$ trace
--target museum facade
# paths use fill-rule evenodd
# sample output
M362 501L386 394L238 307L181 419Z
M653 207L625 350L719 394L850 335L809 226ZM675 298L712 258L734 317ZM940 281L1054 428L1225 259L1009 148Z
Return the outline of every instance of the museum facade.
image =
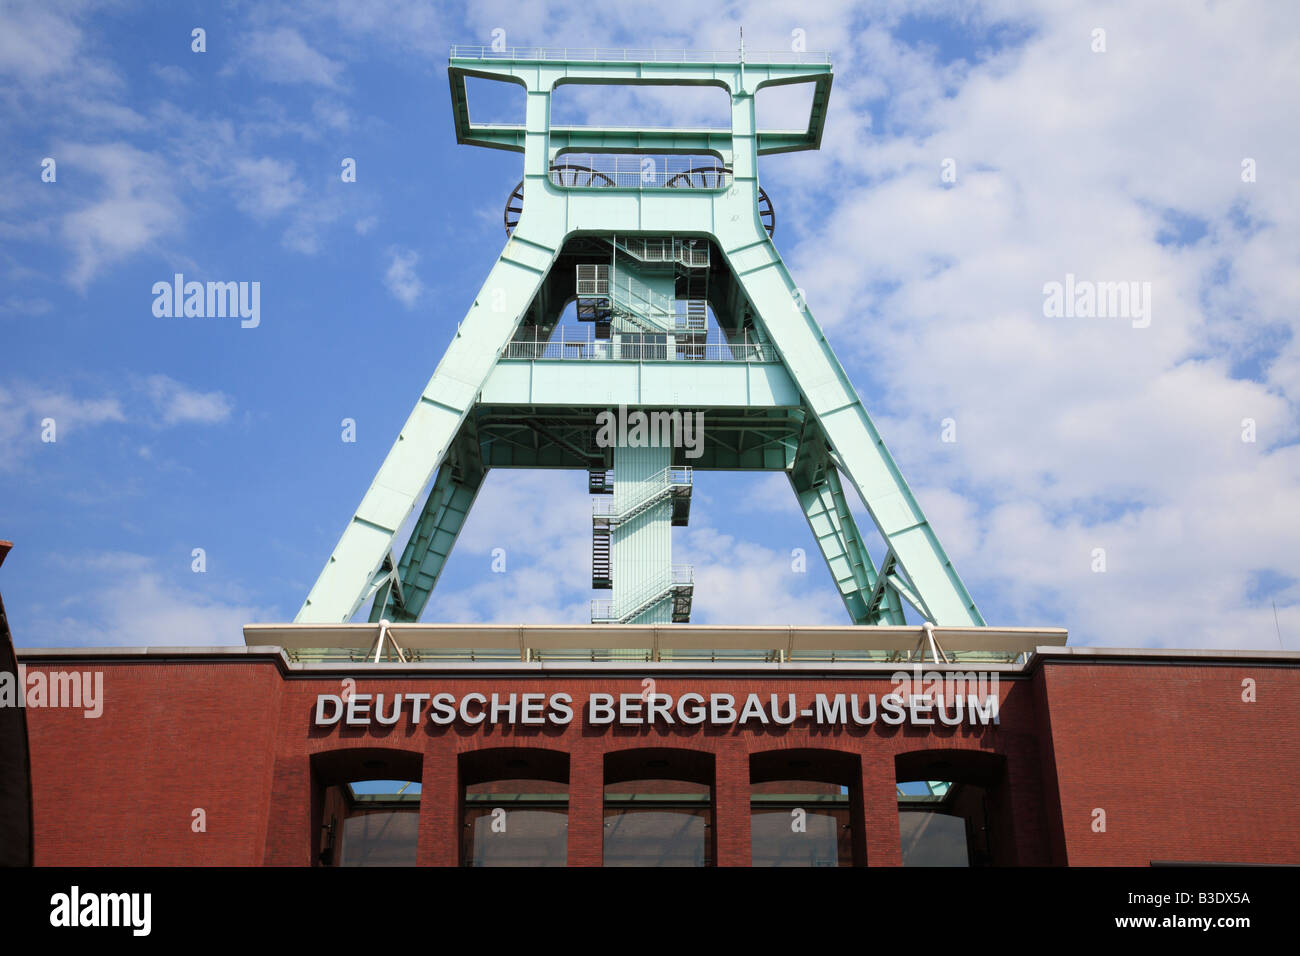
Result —
M1169 863L1300 863L1300 822L1294 815L1300 777L1300 655L1294 652L1135 650L1065 646L1065 632L938 628L939 654L924 660L908 651L927 636L918 628L879 629L872 643L891 647L867 655L840 644L862 641L863 628L515 627L249 626L244 647L19 649L16 693L25 709L31 768L32 840L36 865L1146 865Z

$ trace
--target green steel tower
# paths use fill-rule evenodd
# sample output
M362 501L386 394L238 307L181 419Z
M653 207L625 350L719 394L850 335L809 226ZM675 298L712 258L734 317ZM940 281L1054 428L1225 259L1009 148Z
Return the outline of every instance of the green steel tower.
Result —
M592 587L611 590L611 600L592 601L592 622L654 623L689 620L693 590L692 570L672 563L671 528L688 523L694 472L712 470L785 471L854 624L904 624L904 602L924 620L947 627L985 624L771 241L775 209L757 179L759 155L819 148L832 82L830 58L823 54L708 54L654 51L455 48L451 51L449 74L458 143L523 152L525 175L505 205L506 245L295 619L304 623L347 623L371 597L370 621L415 622L423 611L490 468L586 469L592 494ZM595 128L552 124L552 97L560 84L628 84L721 87L730 97L730 129ZM526 91L525 122L519 125L475 123L470 117L466 77L520 84ZM764 86L811 84L811 114L802 130L759 130L754 97ZM856 488L883 540L884 556L873 562L849 508L845 485ZM393 542L433 481L399 560Z

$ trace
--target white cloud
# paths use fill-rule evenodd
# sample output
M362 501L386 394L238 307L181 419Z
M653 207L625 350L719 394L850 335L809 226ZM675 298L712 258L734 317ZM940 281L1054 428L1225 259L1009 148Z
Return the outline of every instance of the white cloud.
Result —
M1170 8L1056 9L1025 47L963 74L953 96L942 96L945 72L870 34L856 45L878 82L861 83L855 68L833 94L824 155L800 166L838 205L824 223L811 221L789 259L814 311L845 358L872 373L858 378L883 432L913 483L929 486L919 497L978 601L1013 615L991 623L1064 624L1086 642L1276 647L1271 607L1252 588L1260 569L1293 579L1300 524L1300 457L1292 445L1297 435L1295 337L1283 335L1280 355L1269 355L1270 330L1294 325L1297 276L1281 262L1300 258L1297 188L1289 176L1243 185L1239 159L1250 154L1273 166L1295 151L1295 132L1272 121L1286 111L1300 74L1281 37L1296 17L1277 8L1250 18L1191 4ZM1068 273L1089 279L1150 281L1154 290L1152 326L1138 330L1125 320L1044 319L1041 286ZM884 136L859 123L880 88L916 88L905 127ZM1206 237L1181 249L1157 242L1167 208L1207 221ZM1090 53L1090 28L1105 20L1111 52ZM943 157L957 158L959 182L945 189L938 175ZM1231 224L1239 210L1270 227L1248 236ZM1255 358L1264 371L1254 380L1233 371L1241 357ZM941 444L939 422L956 419L958 443ZM1258 422L1259 443L1241 442L1244 418ZM1106 548L1107 573L1091 571L1092 548ZM1294 607L1300 594L1293 583L1277 599ZM1239 55L1221 57L1225 36Z
M89 428L104 425L144 425L163 428L188 424L217 424L228 421L234 402L222 392L199 392L165 375L155 374L139 380L133 389L117 394L110 391L95 397L78 396L66 389L18 381L0 385L0 469L11 470L18 468L42 443L42 423L46 418L54 420L56 442Z
M267 157L253 158L240 156L231 163L230 184L236 195L236 204L242 211L256 219L263 220L273 218L301 201L305 193L304 184L296 178L294 163Z
M79 398L65 392L21 382L0 383L0 470L11 471L18 469L27 458L43 445L44 421L52 418L54 426L53 438L57 441L84 428L107 423L121 423L126 421L126 414L121 402L116 397Z
M172 86L185 86L192 82L192 78L186 70L176 65L153 64L150 70L160 79Z
M243 63L254 75L276 82L290 84L301 83L334 89L339 86L339 80L344 68L343 63L331 59L309 45L297 30L287 27L281 27L266 31L257 31L243 36L239 42Z
M342 131L349 129L353 121L350 111L340 102L320 99L314 102L312 106L312 115L318 123L331 129Z
M281 619L277 610L259 607L221 585L209 574L191 573L189 553L176 557L176 567L166 572L155 558L129 553L97 553L60 561L87 583L66 599L61 606L35 618L32 626L21 635L24 645L50 647L92 645L140 646L206 646L243 645L242 626L250 622Z
M53 310L53 304L44 298L21 298L17 296L10 296L0 304L0 316L16 318L31 318L47 314Z
M479 494L449 562L460 568L475 567L474 584L460 589L441 584L430 601L424 620L477 622L588 623L590 618L590 504L585 474L578 472L530 472L501 469L491 472ZM504 551L505 573L492 572L496 549Z
M153 245L160 238L178 232L183 212L175 194L175 173L161 158L124 143L118 142L99 145L67 144L55 151L60 162L98 176L104 183L105 190L101 197L66 214L60 224L64 240L73 249L75 260L70 275L73 285L83 290L101 270Z
M693 564L695 583L691 621L698 624L805 625L844 623L846 612L819 552L805 553L802 571L797 570L792 555L718 531L693 515L693 525L675 544L674 561ZM778 476L786 485L785 507L792 507L793 494L784 476Z
M46 82L52 77L70 71L82 47L83 32L70 21L54 12L34 5L7 6L0 14L0 75L12 75L28 83Z
M863 29L860 4L822 4L802 10L809 48L834 49L836 76L821 152L764 158L760 169L782 225L776 239L833 345L851 369L871 411L973 593L997 624L1063 624L1088 643L1277 647L1270 600L1256 591L1262 571L1284 583L1276 593L1284 632L1297 630L1296 541L1300 540L1300 426L1295 411L1300 383L1300 270L1300 188L1293 176L1298 134L1276 117L1292 114L1300 70L1292 41L1300 10L1260 6L1249 18L1219 4L1008 4L881 4ZM730 49L738 26L730 14L668 3L660 17L689 42L645 31L643 10L617 7L597 30L578 3L522 9L487 0L470 13L481 33L501 22L530 44L614 46L616 31L637 29L640 46ZM1149 281L1153 289L1153 323L1043 318L1042 286L1069 273L1087 279ZM900 17L920 13L954 35L1003 23L1024 40L999 53L946 63L890 33ZM725 586L780 608L785 561L770 553L725 558L743 571ZM783 49L785 4L747 9L747 49ZM1160 243L1169 210L1207 223L1205 237L1185 247ZM946 188L938 176L945 157L957 160L958 183ZM1091 29L1106 24L1109 52L1090 51ZM1259 182L1241 182L1242 158L1257 160ZM940 442L940 421L957 421L958 443ZM1108 572L1090 570L1094 547L1106 547ZM1247 417L1258 423L1258 443L1240 440Z
M155 374L145 379L144 386L163 425L172 425L186 423L214 424L227 421L233 408L233 401L221 391L198 392L165 375Z
M420 258L415 251L393 247L389 249L390 262L384 277L385 285L389 292L408 309L413 307L423 291L423 283L414 270Z

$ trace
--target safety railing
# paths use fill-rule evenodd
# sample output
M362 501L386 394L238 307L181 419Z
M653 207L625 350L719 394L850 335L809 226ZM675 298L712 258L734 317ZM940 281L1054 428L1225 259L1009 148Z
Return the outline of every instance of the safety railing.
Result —
M591 601L591 623L625 623L670 597L679 589L693 586L693 565L672 565L667 576L655 581L640 590L638 594L623 600L617 610L613 599L596 599Z
M600 62L738 63L743 59L740 49L724 51L696 51L681 49L668 50L627 48L531 47L468 45L451 46L450 57L455 59L547 60ZM831 64L829 52L784 50L780 51L744 51L743 62L750 64Z
M691 267L709 266L710 262L709 243L673 238L656 238L628 237L615 239L616 247L641 261L652 263L678 262Z
M661 497L665 497L675 489L690 488L693 483L693 469L689 466L670 466L643 483L644 495L632 502L620 502L623 511L615 511L616 500L603 496L593 500L593 517L604 517L615 523L624 520L644 510L646 505Z
M612 285L612 296L615 309L629 312L633 315L660 323L665 319L672 320L676 312L676 300L657 292L649 286L627 272L619 273Z
M565 152L559 155L549 169L549 178L553 185L570 188L677 189L701 189L720 190L728 188L732 183L733 172L713 156L687 157L664 154L586 154Z
M774 364L780 361L776 348L770 344L719 340L698 342L699 333L692 331L688 325L679 324L674 327L674 332L619 334L610 339L597 339L589 326L585 335L563 326L556 329L549 339L524 339L511 341L503 347L500 357L506 360L534 360L727 362ZM688 316L680 315L676 317L684 324Z

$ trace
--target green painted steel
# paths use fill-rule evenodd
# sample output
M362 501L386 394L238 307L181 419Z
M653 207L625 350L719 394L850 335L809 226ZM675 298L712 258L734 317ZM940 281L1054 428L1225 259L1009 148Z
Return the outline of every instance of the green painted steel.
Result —
M809 441L815 451L789 472L790 482L850 616L855 624L882 624L901 625L905 623L901 606L891 588L879 606L869 611L867 607L877 580L877 573L844 495L837 471L819 442Z
M671 529L672 505L669 498L672 487L669 480L672 451L671 447L632 447L618 446L613 449L614 479L613 509L621 518L612 525L613 619L622 620L627 617L630 623L669 623L672 619L670 596L672 573ZM659 600L640 611L646 601L657 596Z
M470 51L454 49L449 68L457 142L523 152L523 206L509 239L295 620L303 622L347 622L376 590L374 615L419 616L485 474L491 467L609 468L620 454L591 441L595 414L621 406L705 411L707 436L692 467L786 470L852 618L857 623L902 621L902 598L939 625L979 625L984 623L764 228L759 201L757 156L819 147L833 77L826 57L801 53L748 62L741 56L648 54L631 51ZM711 85L727 91L731 104L728 130L605 129L551 126L551 98L557 86L572 83ZM629 184L616 175L569 182L552 168L563 152L710 155L724 171L695 184L660 175ZM554 335L565 305L581 296L573 266L604 262L633 282L615 303L587 302L592 315L607 307L624 313L605 341L571 342ZM812 84L812 107L805 130L768 131L756 127L755 96L761 89L793 83ZM526 92L522 125L474 123L464 81L470 76L518 84ZM674 300L685 300L685 319L652 309L669 291L667 265L649 265L649 243L678 252L686 241L711 255L705 290L674 264ZM844 496L840 475L857 491L884 542L885 556L876 572ZM435 484L400 563L392 561L393 539L436 474ZM618 610L658 585L661 560L627 577ZM706 300L720 332L717 341L685 334ZM805 442L826 460L816 475L798 469ZM629 340L650 313L662 340ZM467 473L461 465L472 448L477 463Z
M443 463L395 572L399 587L386 589L375 601L370 617L371 622L386 619L395 622L413 622L418 620L450 554L481 486L484 473L480 471L462 479L449 464Z

